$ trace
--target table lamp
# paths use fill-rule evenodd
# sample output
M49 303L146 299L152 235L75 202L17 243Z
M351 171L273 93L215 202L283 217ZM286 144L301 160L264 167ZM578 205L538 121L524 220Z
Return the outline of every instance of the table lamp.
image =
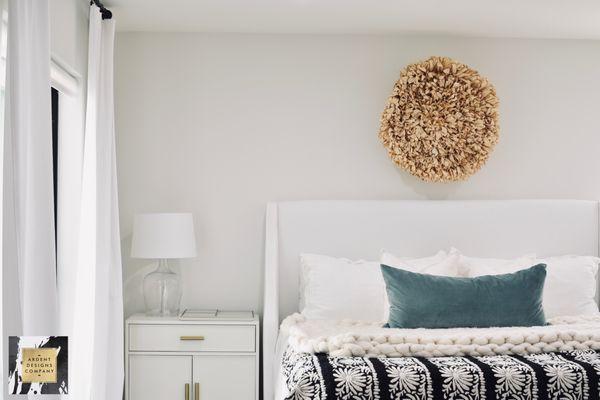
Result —
M192 213L151 213L149 214L136 214L134 221L131 254L131 258L154 259L159 260L157 269L146 276L143 281L143 289L146 314L156 316L178 316L182 290L179 276L169 268L168 259L192 258L196 256L196 245Z

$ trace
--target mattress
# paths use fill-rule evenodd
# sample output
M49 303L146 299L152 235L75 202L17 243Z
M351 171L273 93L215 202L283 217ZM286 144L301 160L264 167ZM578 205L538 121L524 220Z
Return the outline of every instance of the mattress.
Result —
M567 399L600 400L600 353L592 350L577 350L558 353L545 353L522 356L510 355L445 357L423 358L418 357L378 358L352 357L335 357L324 354L300 353L284 345L286 339L280 336L278 350L280 358L275 400L289 399L298 400L321 400L328 399L353 400L440 399L462 400L521 399L526 400Z

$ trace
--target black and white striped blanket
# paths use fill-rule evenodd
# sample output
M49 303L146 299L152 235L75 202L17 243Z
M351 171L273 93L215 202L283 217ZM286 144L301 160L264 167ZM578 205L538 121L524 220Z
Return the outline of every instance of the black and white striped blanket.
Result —
M334 357L324 354L296 353L292 348L288 348L282 359L282 371L285 387L284 399L298 400L398 400L402 399L417 400L476 400L509 399L530 400L563 399L600 400L600 352L589 350L577 350L568 352L535 354L522 356L508 355L419 358L421 357L406 357L392 358Z

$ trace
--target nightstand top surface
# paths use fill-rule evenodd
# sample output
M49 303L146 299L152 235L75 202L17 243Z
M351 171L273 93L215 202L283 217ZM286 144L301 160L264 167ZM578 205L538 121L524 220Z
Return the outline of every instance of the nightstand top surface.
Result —
M175 324L180 323L184 324L219 323L227 323L238 324L243 323L252 324L257 323L259 319L257 313L253 311L225 311L219 310L215 316L196 318L182 318L174 316L170 317L148 316L143 313L132 314L127 320L128 323L166 324Z

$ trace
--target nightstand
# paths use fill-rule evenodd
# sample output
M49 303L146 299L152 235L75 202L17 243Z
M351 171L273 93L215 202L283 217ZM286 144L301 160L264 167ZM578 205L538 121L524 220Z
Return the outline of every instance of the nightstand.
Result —
M175 317L171 318L149 317L142 314L132 315L126 322L126 375L126 400L258 400L259 352L259 323L257 315L251 312L220 312L214 317L197 320L181 320Z

